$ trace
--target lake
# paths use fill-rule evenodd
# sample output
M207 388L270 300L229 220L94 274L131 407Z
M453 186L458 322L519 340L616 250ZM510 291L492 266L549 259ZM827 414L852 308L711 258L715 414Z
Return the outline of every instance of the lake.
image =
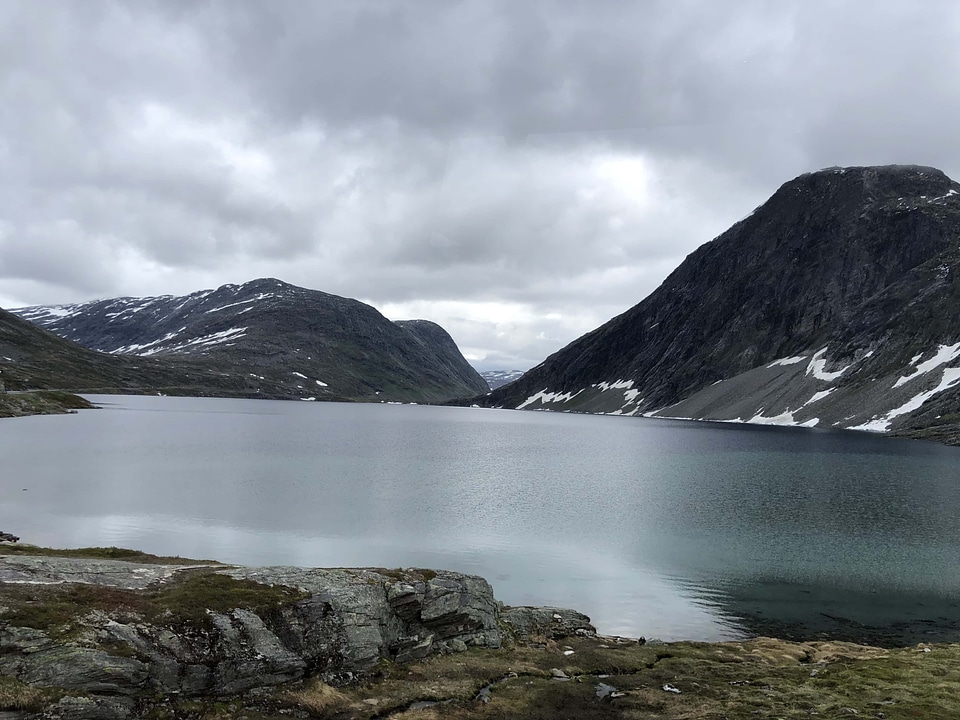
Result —
M889 643L960 639L960 449L851 432L485 409L186 398L89 396L101 408L72 415L1 420L0 528L31 543L63 547L110 545L245 564L448 568L486 576L504 603L570 606L590 615L602 633L648 638L714 640L767 632L795 638L825 635Z

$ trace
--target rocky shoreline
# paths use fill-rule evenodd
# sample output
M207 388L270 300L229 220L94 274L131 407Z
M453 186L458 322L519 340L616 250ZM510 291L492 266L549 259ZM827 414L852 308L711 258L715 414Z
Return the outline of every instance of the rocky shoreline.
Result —
M848 707L868 717L897 717L920 689L893 685L919 682L909 671L915 662L937 669L937 682L960 690L960 646L926 646L891 650L841 643L793 643L765 638L741 643L660 643L599 636L585 615L569 609L503 607L484 578L454 572L417 569L328 569L285 567L239 567L100 548L63 552L5 544L0 550L0 719L168 718L393 717L637 717L654 710L662 717L755 717L754 709L789 707L813 710Z
M73 413L80 409L93 409L93 405L83 398L69 392L57 390L39 390L26 392L0 392L0 418L15 417L21 417L33 415L68 414Z

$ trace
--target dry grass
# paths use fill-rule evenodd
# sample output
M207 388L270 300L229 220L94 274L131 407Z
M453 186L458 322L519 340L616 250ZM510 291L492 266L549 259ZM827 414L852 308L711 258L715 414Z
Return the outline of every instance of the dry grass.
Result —
M284 693L283 700L299 707L312 715L322 717L328 714L345 709L351 704L351 699L336 689L322 682L316 677L305 682L302 688L288 691Z
M41 710L49 704L59 699L60 694L54 690L37 688L25 684L14 678L0 675L0 711L21 711L36 712Z
M960 717L960 645L946 645L888 650L836 642L793 643L767 638L731 643L682 643L650 646L570 637L545 649L523 646L505 650L471 650L464 654L435 657L406 666L383 663L377 675L360 685L331 690L343 697L337 705L308 708L314 717L366 720L388 717L406 720L472 719L525 720L577 718L656 718L660 720L753 720L757 718L863 718L955 720ZM491 687L489 704L476 700L478 689L509 672L517 674ZM602 681L625 693L622 697L598 699L595 688ZM572 679L561 683L549 677L552 667L565 671ZM423 708L410 709L414 701L451 701ZM665 684L680 689L680 693L665 691ZM567 647L575 649L572 655L562 654Z

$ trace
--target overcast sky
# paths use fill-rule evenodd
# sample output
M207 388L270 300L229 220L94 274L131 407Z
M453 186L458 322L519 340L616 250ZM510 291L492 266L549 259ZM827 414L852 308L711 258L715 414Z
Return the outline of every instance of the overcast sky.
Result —
M960 179L960 5L953 0L915 2L783 0L742 1L332 0L135 0L2 0L0 9L0 307L61 303L121 295L179 294L265 276L370 302L391 319L426 318L443 324L477 368L524 369L644 298L687 254L732 225L796 174L833 165L908 163L933 165Z

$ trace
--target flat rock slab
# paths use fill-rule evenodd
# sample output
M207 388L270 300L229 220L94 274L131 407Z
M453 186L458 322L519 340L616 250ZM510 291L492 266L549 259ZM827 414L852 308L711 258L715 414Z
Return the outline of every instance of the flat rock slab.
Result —
M181 571L199 567L224 567L217 565L206 566L190 565L159 565L116 560L77 558L64 558L41 556L0 556L0 583L50 585L68 583L84 583L130 590L142 590L155 583L167 581Z

